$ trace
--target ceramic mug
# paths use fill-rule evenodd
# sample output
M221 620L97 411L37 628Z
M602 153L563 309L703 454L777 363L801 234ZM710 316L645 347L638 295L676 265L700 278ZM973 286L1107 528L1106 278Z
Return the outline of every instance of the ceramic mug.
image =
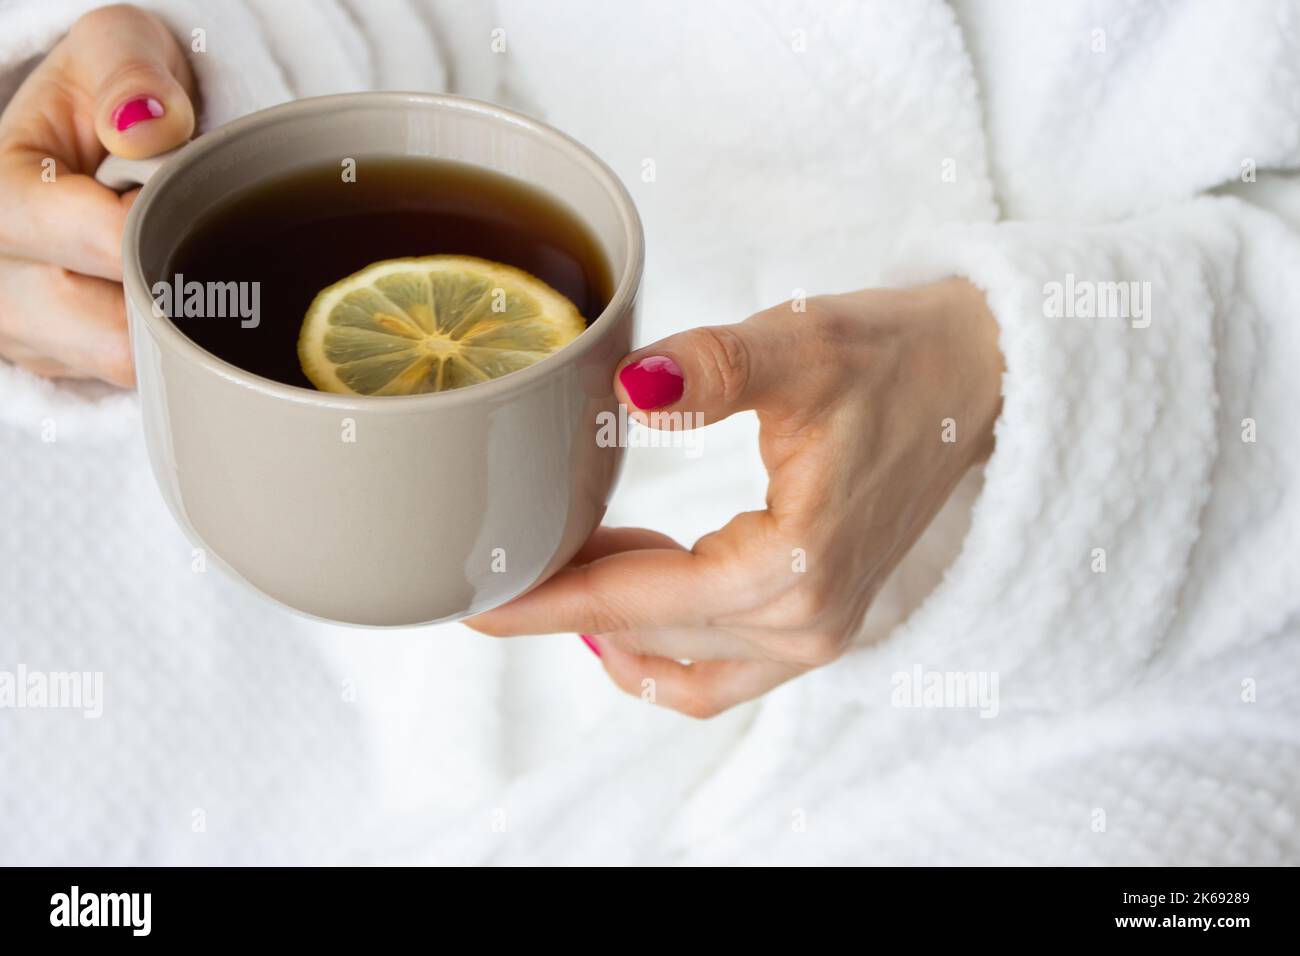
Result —
M251 114L204 135L167 156L144 161L106 160L97 177L114 188L145 184L126 221L122 255L127 311L150 461L167 506L198 547L259 592L296 611L329 621L372 626L404 626L455 619L499 605L539 583L564 565L600 522L622 461L619 444L601 440L602 414L617 411L611 379L618 360L632 348L643 259L643 232L634 203L614 173L585 147L550 127L501 107L452 96L398 93L360 93L300 100ZM306 167L355 158L363 175L366 157L431 156L490 169L539 188L574 211L597 238L616 282L610 304L573 343L534 365L492 381L446 392L404 397L358 397L325 393L278 383L230 364L197 346L154 306L151 290L190 225L249 186ZM263 314L260 322L301 322L301 316Z

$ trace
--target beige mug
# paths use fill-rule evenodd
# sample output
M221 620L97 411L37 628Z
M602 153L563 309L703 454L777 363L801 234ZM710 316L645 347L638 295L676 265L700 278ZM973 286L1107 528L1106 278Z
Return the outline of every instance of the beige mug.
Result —
M203 135L170 155L140 162L108 158L97 176L113 188L145 184L126 221L122 256L127 310L150 462L167 505L195 544L257 591L298 612L330 621L369 626L404 626L455 619L500 605L542 581L564 565L600 522L621 465L620 442L600 441L602 414L617 411L611 379L618 360L632 348L644 254L643 232L634 204L615 174L584 146L544 124L500 107L453 96L399 93L359 93L300 100L251 114ZM448 392L402 397L356 397L319 392L271 381L232 365L199 347L157 310L150 292L190 224L250 186L303 167L368 156L428 156L481 166L539 188L574 211L595 235L615 277L610 304L573 343L534 365L492 381ZM302 316L261 315L260 322L301 322Z

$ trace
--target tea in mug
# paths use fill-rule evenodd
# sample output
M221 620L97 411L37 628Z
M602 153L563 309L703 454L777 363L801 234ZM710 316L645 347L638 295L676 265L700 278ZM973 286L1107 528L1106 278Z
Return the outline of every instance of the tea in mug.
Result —
M286 384L352 394L403 395L457 388L495 378L537 361L571 341L606 308L612 296L612 274L594 235L574 213L544 192L499 173L464 164L421 158L360 158L351 177L343 166L317 165L252 186L197 222L177 246L157 289L176 288L165 311L184 334L212 354L249 372ZM229 294L195 303L183 290L255 290L256 319L231 313Z

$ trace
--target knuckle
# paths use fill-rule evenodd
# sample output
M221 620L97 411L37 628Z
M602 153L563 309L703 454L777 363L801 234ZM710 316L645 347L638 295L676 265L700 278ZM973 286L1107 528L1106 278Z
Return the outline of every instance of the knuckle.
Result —
M129 386L134 380L134 367L129 346L124 337L121 341L106 346L96 351L90 361L90 370L97 378L122 386Z
M772 608L772 615L763 623L780 628L780 633L768 641L768 652L781 662L804 667L820 667L832 662L841 656L849 641L851 629L843 626L842 609L831 583L812 580L788 590Z
M831 631L815 631L801 639L803 652L798 663L813 667L819 667L827 665L839 658L843 651L846 642L839 633Z
M102 369L102 376L105 380L126 386L134 382L134 365L129 349L125 347L111 351L103 360Z
M832 343L843 342L848 336L852 327L852 321L840 308L836 308L832 301L825 297L818 297L809 303L809 317L813 325L815 333Z
M634 630L633 617L620 601L618 595L599 586L599 580L589 565L573 571L579 578L579 593L583 595L575 617L586 632L596 634L608 634Z
M840 309L835 308L824 299L814 299L809 301L804 327L801 331L807 344L819 354L828 355L839 355L854 342L857 327L855 321Z
M816 668L826 666L839 658L847 645L847 639L841 632L830 629L812 629L791 634L783 638L774 654L782 663L804 668Z
M728 403L733 403L742 395L748 382L750 371L750 357L744 340L733 328L723 326L719 327L707 327L696 330L694 346L700 355L705 373L711 378L712 391Z
M815 579L801 583L788 591L781 603L786 626L795 629L804 629L815 628L832 604L833 597L828 586Z
M617 607L601 604L590 606L580 617L584 633L595 634L628 634L634 630L631 617Z
M131 4L120 3L98 7L85 13L75 21L70 32L73 36L92 35L102 31L120 27L127 18L148 18L148 14L143 10Z
M75 311L77 305L79 278L69 270L56 265L42 263L35 265L27 277L27 289L41 305L42 314L48 315L52 312L64 312Z
M50 295L57 304L63 307L72 307L77 299L82 278L68 269L59 266L51 265L42 269L42 279Z
M595 635L619 633L628 629L620 623L617 613L612 610L601 605L593 604L588 604L576 614L569 629Z
M84 236L79 243L79 252L83 259L93 267L98 275L117 277L122 273L120 231L115 235L102 232L93 232Z
M34 281L40 291L40 295L55 309L71 314L83 314L87 308L87 300L86 291L90 280L85 276L65 267L51 264L41 264Z
M101 83L101 98L115 90L119 96L123 87L139 87L156 89L160 93L166 93L165 87L170 84L167 72L158 64L145 61L133 61L121 64L114 70L103 77Z

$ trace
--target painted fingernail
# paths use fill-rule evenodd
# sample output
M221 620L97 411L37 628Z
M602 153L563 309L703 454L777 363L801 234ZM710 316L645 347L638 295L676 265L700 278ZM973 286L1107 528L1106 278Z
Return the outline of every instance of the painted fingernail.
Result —
M594 638L590 635L582 634L578 635L590 650L599 658L602 656L600 649Z
M632 402L641 410L655 409L675 402L682 397L684 389L684 377L679 367L671 358L664 356L649 356L625 367L619 372L619 379Z
M165 110L160 100L150 96L142 96L128 100L119 105L113 114L112 119L115 129L120 132L125 131L140 122L163 117Z

